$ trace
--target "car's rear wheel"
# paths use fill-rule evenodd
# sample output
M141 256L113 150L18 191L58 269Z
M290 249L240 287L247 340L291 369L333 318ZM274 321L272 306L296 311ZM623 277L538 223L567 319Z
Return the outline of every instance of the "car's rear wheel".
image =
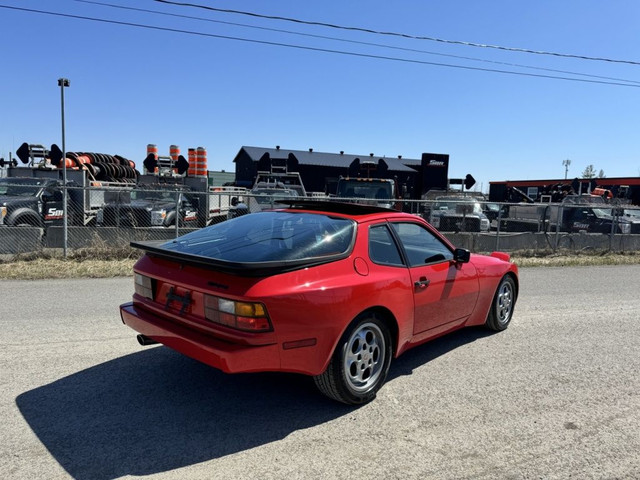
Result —
M512 318L516 300L517 292L515 282L512 276L508 275L502 278L493 299L490 311L485 324L490 329L496 331L501 331L507 328Z
M314 378L317 387L325 395L338 401L349 404L363 404L372 400L386 379L389 370L392 354L391 336L388 328L378 317L370 313L356 318L342 337L325 372Z

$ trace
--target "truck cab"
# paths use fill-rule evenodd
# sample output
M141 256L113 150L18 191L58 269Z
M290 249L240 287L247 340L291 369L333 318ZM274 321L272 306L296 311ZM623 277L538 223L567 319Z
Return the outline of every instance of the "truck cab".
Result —
M198 210L196 205L198 201L190 193L190 189L176 186L158 185L142 185L129 191L114 192L105 196L105 206L97 213L97 226L137 227L171 227L178 221L180 226L197 228L198 224Z
M394 208L397 190L394 179L374 178L348 177L342 177L338 179L336 193L336 197L340 199L354 200L357 203L373 204L379 206L387 208Z
M485 213L479 200L473 197L449 197L438 197L430 211L430 217L428 220L434 227L441 231L468 232L486 232L490 230L490 221Z
M566 231L575 232L602 233L606 234L613 233L631 234L640 233L640 219L635 219L625 215L623 209L608 206L596 207L591 205L582 207L575 207L568 211L565 210L566 219L563 225Z
M0 179L0 225L7 226L30 226L43 228L47 226L61 224L63 217L63 196L60 181L46 178L11 177Z

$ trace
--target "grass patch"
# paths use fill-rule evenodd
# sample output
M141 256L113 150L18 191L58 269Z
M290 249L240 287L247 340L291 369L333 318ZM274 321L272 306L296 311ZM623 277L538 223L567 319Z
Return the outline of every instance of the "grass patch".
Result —
M19 280L76 278L106 278L131 276L133 267L138 258L142 255L141 251L127 246L114 248L99 245L94 247L74 250L68 253L67 259L63 258L62 252L58 250L44 250L40 252L21 254L0 261L0 279ZM604 265L640 264L640 252L606 252L589 250L580 252L531 250L512 253L512 261L522 268L537 267L586 266Z
M19 279L24 280L74 278L106 278L126 276L131 276L133 265L143 253L128 246L111 248L113 247L98 246L94 247L74 250L68 253L66 260L60 250L46 250L24 254L18 254L7 260L0 261L0 279Z
M567 251L535 251L521 251L512 253L512 261L521 267L570 266L587 266L610 265L640 264L640 252L635 251L629 252L614 252L591 250L587 250L575 252Z

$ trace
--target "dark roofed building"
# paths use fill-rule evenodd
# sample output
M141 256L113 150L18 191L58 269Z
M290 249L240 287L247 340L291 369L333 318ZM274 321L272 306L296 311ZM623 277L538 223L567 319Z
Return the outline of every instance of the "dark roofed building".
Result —
M366 177L367 164L371 163L377 165L379 160L383 160L386 168L383 174L376 175L376 166L371 166L371 177L396 178L401 185L406 185L409 190L415 189L418 183L421 160L404 159L400 157L379 157L368 155L361 155L347 154L343 152L335 153L316 152L311 149L307 150L290 150L286 149L243 146L235 157L234 162L236 166L236 183L240 186L251 187L259 169L263 169L264 159L281 164L285 164L290 171L298 171L308 192L317 191L328 193L334 193L338 178L350 175L349 168L357 159ZM416 164L418 168L411 168Z

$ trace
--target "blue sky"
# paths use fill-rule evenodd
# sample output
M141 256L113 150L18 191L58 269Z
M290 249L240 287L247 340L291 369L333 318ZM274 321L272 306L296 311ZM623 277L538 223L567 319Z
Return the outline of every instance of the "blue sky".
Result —
M168 154L170 145L208 148L209 170L234 170L232 160L242 145L286 148L410 158L420 158L422 152L449 153L451 178L471 173L486 192L490 180L564 178L563 160L570 159L569 178L579 176L589 163L609 177L640 176L640 65L535 54L395 37L273 20L166 4L151 0L100 0L106 3L210 20L191 19L134 11L70 0L0 0L0 6L11 6L266 42L408 60L413 62L350 55L104 23L0 8L2 74L0 78L0 156L6 157L22 143L61 144L59 77L70 78L71 86L65 90L66 142L69 151L88 151L123 155L141 164L149 142L157 144L161 154ZM411 1L189 0L202 5L331 24L488 45L640 62L640 3L635 0L541 0L536 2L492 1ZM415 63L426 62L620 83L620 78L631 82L632 87L551 79ZM305 35L277 32L263 28L284 30ZM539 69L581 73L590 77Z

